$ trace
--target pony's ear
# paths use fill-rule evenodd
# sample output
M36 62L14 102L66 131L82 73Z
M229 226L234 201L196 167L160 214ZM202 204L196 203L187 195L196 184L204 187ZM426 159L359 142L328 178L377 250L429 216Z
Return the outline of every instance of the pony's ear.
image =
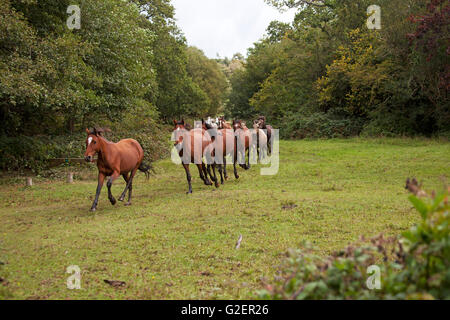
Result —
M184 118L182 118L181 122L185 127L185 122Z
M202 117L201 121L202 119L202 124L206 123L205 122L205 121Z
M88 128L87 129L86 127L86 132L89 136L91 132Z
M173 118L173 122L175 126L178 124L176 120L174 119Z
M96 135L101 136L103 136L103 133L107 132L111 132L112 131L108 128L97 128L95 129Z

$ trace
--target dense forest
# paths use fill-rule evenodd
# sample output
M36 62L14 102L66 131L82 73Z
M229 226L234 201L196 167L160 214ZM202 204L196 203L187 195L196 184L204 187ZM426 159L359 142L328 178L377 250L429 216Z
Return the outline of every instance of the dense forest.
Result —
M222 106L228 87L226 76L221 66L214 60L208 59L199 49L188 47L182 33L175 24L174 9L169 0L131 0L77 1L81 14L80 29L71 29L66 25L71 13L66 11L73 1L35 0L0 0L0 116L2 125L0 129L0 167L4 169L35 168L46 158L53 157L80 156L84 144L83 129L97 125L106 126L112 129L115 138L131 137L139 139L152 159L163 156L166 148L167 133L163 125L177 117L199 118L208 114L215 115Z
M448 92L450 86L449 45L449 27L450 5L445 0L380 0L376 2L381 8L381 30L370 30L366 27L367 9L373 0L265 0L279 9L298 8L295 20L289 24L274 21L268 26L266 35L249 49L246 57L236 53L232 58L208 59L199 48L188 46L182 31L177 27L171 0L78 0L82 21L79 29L68 28L67 20L71 13L66 11L73 1L65 0L0 0L0 137L0 169L39 168L45 159L53 157L79 156L82 152L84 128L95 125L108 126L113 132L111 139L130 137L140 140L152 160L164 156L167 143L167 124L174 118L196 119L224 114L231 118L250 120L263 113L270 123L280 128L283 138L326 137L359 135L450 135L450 112Z
M374 0L265 0L270 4L282 9L298 7L298 12L292 24L272 22L268 28L266 36L249 50L245 68L235 73L231 79L232 90L228 101L228 112L231 117L253 118L259 114L264 114L276 126L282 128L281 134L284 138L327 137L357 135L450 135L450 110L448 96L450 85L450 40L449 36L450 4L443 0L380 0L375 2L381 9L381 29L370 30L366 25L368 17L367 8L374 4Z

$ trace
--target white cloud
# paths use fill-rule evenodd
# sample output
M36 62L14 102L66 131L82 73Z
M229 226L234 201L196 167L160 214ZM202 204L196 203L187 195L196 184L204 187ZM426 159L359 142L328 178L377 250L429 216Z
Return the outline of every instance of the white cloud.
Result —
M177 25L182 30L186 37L189 45L198 47L203 50L208 57L215 58L217 53L222 57L231 57L234 53L239 52L246 55L247 49L263 36L267 27L271 21L276 20L287 22L292 22L295 12L294 10L283 13L268 5L262 0L171 0L176 12Z

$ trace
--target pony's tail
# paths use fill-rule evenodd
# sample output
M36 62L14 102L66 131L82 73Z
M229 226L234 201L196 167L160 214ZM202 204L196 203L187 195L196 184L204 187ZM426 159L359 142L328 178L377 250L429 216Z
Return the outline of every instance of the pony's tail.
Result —
M150 172L151 170L154 174L155 173L154 169L151 163L149 164L142 163L138 169L140 171L144 173L145 173L147 181L148 180L150 176Z

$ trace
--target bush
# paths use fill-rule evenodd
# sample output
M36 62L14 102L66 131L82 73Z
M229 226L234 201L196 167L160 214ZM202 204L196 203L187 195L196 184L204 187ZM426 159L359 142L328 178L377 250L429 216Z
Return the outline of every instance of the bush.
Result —
M3 155L0 158L0 169L5 171L26 170L31 170L35 172L45 169L48 165L47 159L63 157L80 157L81 151L84 145L84 139L80 134L76 136L60 136L56 137L44 136L39 136L29 137L25 136L9 137L0 137L0 153Z
M450 299L450 218L448 196L450 189L438 195L429 196L416 185L412 190L415 194L409 199L420 214L422 219L420 223L398 237L385 239L382 235L361 246L351 246L326 258L323 258L313 254L309 245L304 249L290 251L286 264L280 276L276 278L274 284L267 284L265 290L259 291L259 297L263 299L416 299ZM368 268L375 265L381 268L381 290L369 290L365 282L370 276Z
M281 137L285 139L321 138L338 138L356 136L362 131L362 121L357 119L341 119L335 118L330 115L323 113L314 113L306 117L296 112L285 117L282 122L283 126L280 131Z
M84 130L78 134L63 136L35 136L31 137L25 136L10 137L0 136L0 169L6 171L32 171L36 173L49 167L49 159L60 158L82 158L85 151L85 146L86 134ZM169 148L165 141L169 141L169 134L165 132L163 127L148 119L146 120L135 120L131 122L111 123L106 125L112 129L111 133L106 134L106 139L116 142L122 139L129 138L136 139L142 146L144 150L146 162L152 162L167 156ZM132 123L132 125L125 125L122 123Z

